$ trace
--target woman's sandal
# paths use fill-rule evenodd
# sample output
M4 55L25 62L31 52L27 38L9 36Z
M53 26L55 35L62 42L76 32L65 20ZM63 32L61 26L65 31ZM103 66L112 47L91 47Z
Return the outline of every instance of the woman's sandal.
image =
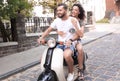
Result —
M74 80L77 81L84 80L84 70L83 69L79 69L78 67L78 77Z

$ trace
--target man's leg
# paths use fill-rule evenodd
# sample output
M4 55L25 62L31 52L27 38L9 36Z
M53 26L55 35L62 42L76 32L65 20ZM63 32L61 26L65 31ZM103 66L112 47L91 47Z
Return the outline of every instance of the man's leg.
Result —
M72 50L68 48L64 50L64 58L68 66L68 69L69 73L73 73L73 62L74 64L72 57L73 52L72 51Z
M73 60L72 56L73 52L74 51L70 49L72 48L66 48L64 51L64 57L66 62L68 66L68 69L69 73L67 79L67 81L73 81L74 77L73 66L74 68L73 63L74 63Z

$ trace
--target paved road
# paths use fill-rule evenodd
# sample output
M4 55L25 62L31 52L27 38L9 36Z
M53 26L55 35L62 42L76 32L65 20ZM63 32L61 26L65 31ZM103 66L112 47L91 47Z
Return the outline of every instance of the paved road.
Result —
M88 52L89 58L86 64L87 64L87 70L86 77L86 81L120 81L120 30L117 31L110 35L95 41L85 46L85 50Z
M87 67L85 74L85 81L120 81L120 30L118 30L116 31L110 35L106 36L95 41L84 46L84 50L88 53L89 58L86 63ZM33 67L22 72L9 77L9 78L2 80L3 81L36 81L37 78L40 72L40 65L37 65Z

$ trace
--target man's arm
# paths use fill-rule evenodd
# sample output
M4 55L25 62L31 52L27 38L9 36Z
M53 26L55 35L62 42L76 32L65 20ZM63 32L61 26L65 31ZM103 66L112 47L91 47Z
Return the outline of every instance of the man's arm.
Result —
M38 43L44 42L44 38L51 32L53 28L51 27L50 27L46 30L45 31L42 35L43 36L39 37L37 41L38 41Z
M41 38L44 38L51 32L53 28L51 27L50 27L46 30L45 31L42 35Z

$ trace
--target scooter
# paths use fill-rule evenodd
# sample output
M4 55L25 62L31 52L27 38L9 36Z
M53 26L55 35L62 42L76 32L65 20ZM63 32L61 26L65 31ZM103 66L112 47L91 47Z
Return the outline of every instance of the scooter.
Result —
M59 42L55 42L57 41L53 38L50 38L47 43L48 46L47 50L46 48L42 56L41 63L41 72L42 72L39 76L37 81L66 81L66 77L68 73L67 70L68 72L67 67L67 65L63 57L63 50L59 48L56 48L57 44L61 44ZM78 62L77 57L77 50L74 55L72 57L74 61L74 71L76 71L76 72L74 72L76 75L74 78L75 78L77 77L77 67ZM87 59L87 56L84 52L84 58L83 67L85 71L86 66L85 65L85 59Z

